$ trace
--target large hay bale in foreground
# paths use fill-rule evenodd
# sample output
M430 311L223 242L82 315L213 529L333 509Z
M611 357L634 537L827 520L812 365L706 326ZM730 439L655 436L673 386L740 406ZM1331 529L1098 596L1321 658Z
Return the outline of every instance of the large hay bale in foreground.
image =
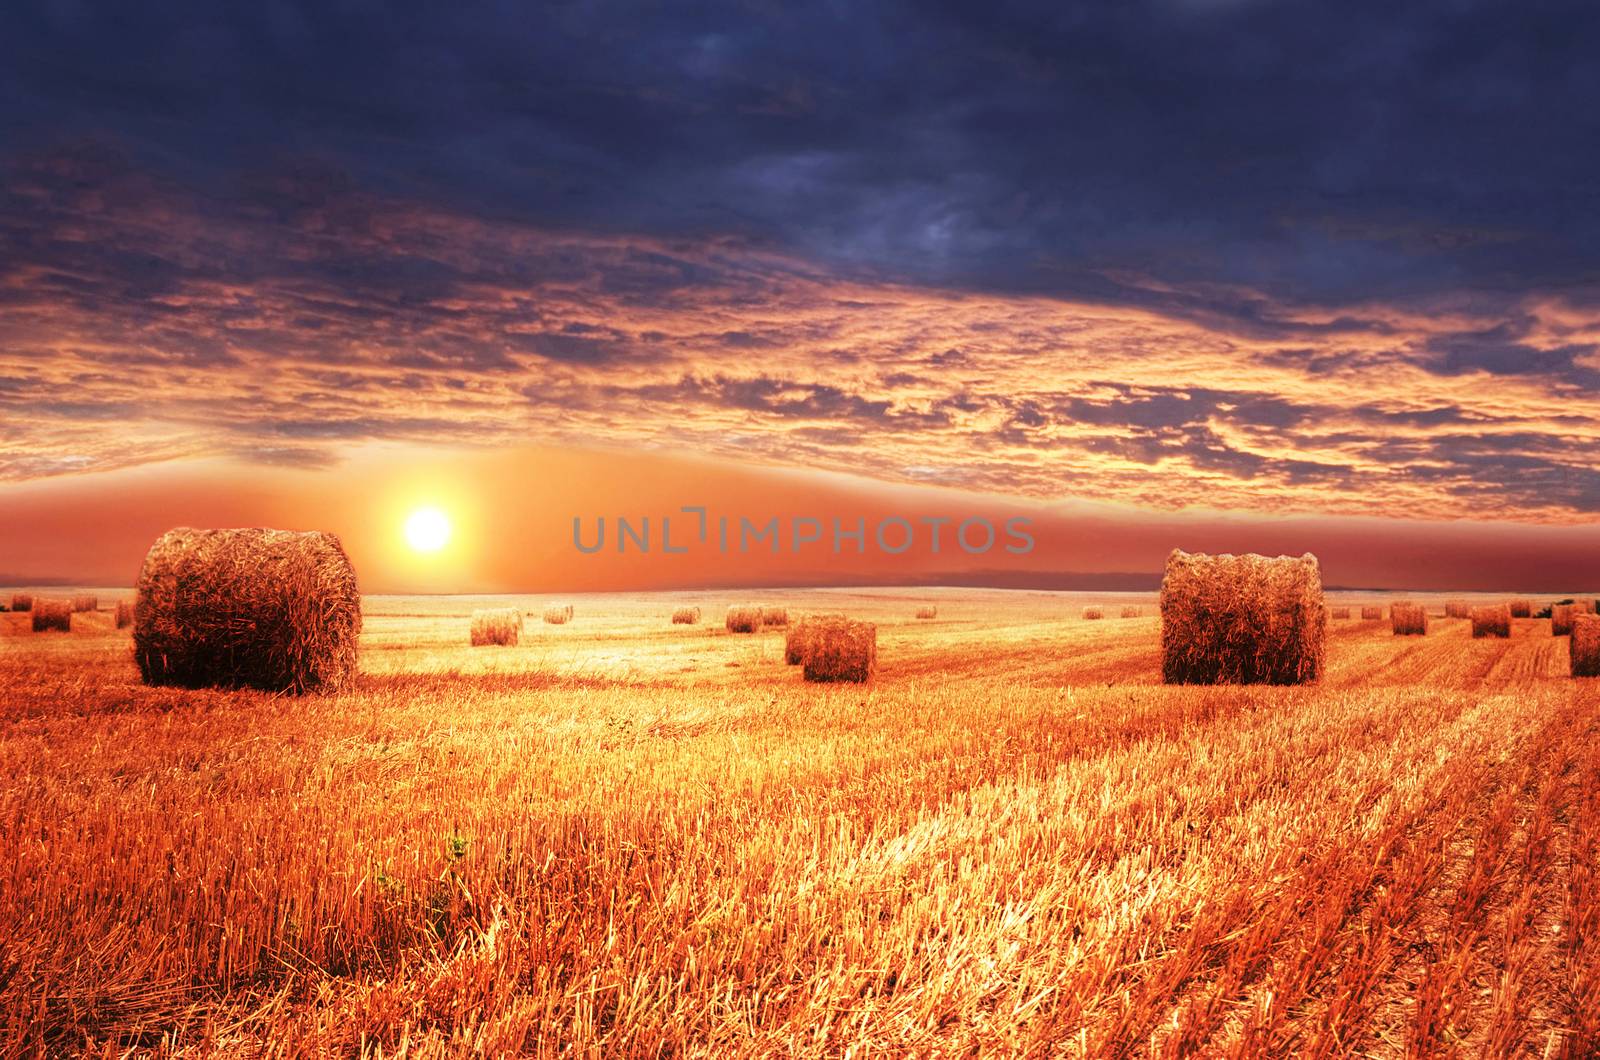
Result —
M698 624L701 617L701 608L696 606L677 607L673 612L671 618L672 624Z
M1600 617L1584 614L1575 617L1569 648L1571 673L1575 677L1600 677Z
M1300 558L1191 554L1175 549L1168 559L1161 595L1163 678L1167 684L1298 684L1318 681L1324 667L1326 624L1320 568L1316 557L1308 553Z
M552 605L545 608L542 615L543 621L548 624L566 624L571 620L574 614L573 604Z
M1573 626L1574 612L1573 604L1568 603L1554 604L1551 609L1552 632L1553 636L1566 636L1571 634Z
M90 613L98 610L98 597L93 594L77 594L72 597L71 602L72 610L76 613Z
M331 692L346 687L356 673L358 635L361 627L361 601L355 573L336 535L324 532L298 532L260 528L206 530L181 528L162 535L147 554L138 580L133 629L135 659L146 683L155 685L245 687L288 693Z
M1331 607L1329 613L1331 619L1350 619L1351 615L1351 608L1348 606Z
M1513 618L1531 618L1533 609L1533 603L1530 599L1520 598L1509 601L1508 605L1510 613Z
M1104 613L1103 608L1092 606L1083 608L1081 615L1082 619L1087 620L1100 620L1104 618Z
M1511 633L1511 611L1507 603L1474 607L1471 612L1472 634L1473 638L1484 638L1488 637L1509 638Z
M14 612L27 612L31 610L33 605L33 598L31 594L23 593L16 593L12 595L11 604L11 610Z
M471 614L470 646L513 646L518 644L523 630L523 614L519 608L478 609Z
M758 606L731 606L726 613L725 627L729 633L756 633L762 628L762 609Z
M936 619L938 614L937 607L929 605L925 605L917 608L915 615L916 619L923 620L931 620Z
M36 633L52 631L70 632L73 609L70 601L41 599L33 602L31 609L31 619L32 631Z
M875 624L834 616L813 620L803 643L802 667L804 680L811 682L864 682L870 680L876 668L876 628Z
M1446 601L1444 608L1445 618L1470 618L1471 606L1468 601L1457 599Z
M1425 606L1402 600L1391 605L1390 611L1393 635L1426 635L1429 627L1429 617Z
M1384 617L1384 608L1381 606L1363 606L1361 610L1361 619L1368 621L1382 620Z
M115 604L114 615L114 628L121 629L131 627L134 621L134 606L131 601L120 600Z

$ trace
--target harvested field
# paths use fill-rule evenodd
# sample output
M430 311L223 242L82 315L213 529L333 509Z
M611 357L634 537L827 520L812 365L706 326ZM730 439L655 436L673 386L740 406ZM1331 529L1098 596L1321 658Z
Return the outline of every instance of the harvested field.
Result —
M367 597L357 678L341 693L288 701L265 692L142 686L123 636L32 636L29 614L0 614L0 841L19 854L0 865L1 1039L25 1055L509 1055L841 1056L914 1055L1590 1056L1600 1047L1599 995L1600 851L1600 680L1571 678L1567 643L1538 622L1515 623L1508 638L1472 639L1461 623L1426 638L1391 637L1389 627L1347 622L1329 631L1322 684L1303 687L1164 686L1154 622L1076 622L1081 596L974 591L940 598L941 622L918 622L910 591L794 592L792 613L844 612L877 625L878 668L870 684L811 684L783 661L778 637L691 636L662 624L671 596L582 597L585 620L534 650L473 651L463 625L495 599ZM752 1000L730 1020L729 991Z

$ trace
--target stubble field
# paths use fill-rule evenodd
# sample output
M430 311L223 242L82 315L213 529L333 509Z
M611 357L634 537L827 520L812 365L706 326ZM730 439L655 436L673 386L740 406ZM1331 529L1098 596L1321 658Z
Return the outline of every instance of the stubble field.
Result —
M1545 621L1516 619L1511 640L1471 640L1468 621L1436 619L1427 638L1394 638L1386 622L1333 621L1325 681L1313 688L1176 688L1159 685L1158 621L1149 597L1142 618L1081 621L1082 604L1121 597L949 590L759 593L791 611L840 610L879 622L879 674L871 685L808 685L783 660L781 633L729 636L719 624L729 593L577 598L570 625L541 625L542 597L510 600L535 614L519 647L467 647L468 598L369 598L358 687L342 696L294 698L143 688L108 613L76 617L73 634L29 634L25 615L0 615L0 1037L12 1054L728 1056L1595 1056L1600 1041L1600 681L1568 678L1566 646ZM676 603L702 603L704 625L670 626Z

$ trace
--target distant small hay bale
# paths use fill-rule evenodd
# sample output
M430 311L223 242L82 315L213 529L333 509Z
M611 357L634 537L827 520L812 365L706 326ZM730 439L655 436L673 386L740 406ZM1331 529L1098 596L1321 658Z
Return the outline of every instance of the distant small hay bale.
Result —
M134 621L134 606L131 601L120 600L115 604L114 615L114 625L116 629L128 628L132 626Z
M673 612L671 618L672 624L699 624L701 616L701 608L696 606L677 607Z
M725 627L729 633L752 633L759 632L762 627L762 610L759 606L731 606L726 613Z
M920 606L916 611L915 617L920 620L929 620L936 619L938 612L937 607L929 605Z
M876 628L875 624L831 616L813 621L804 642L802 660L803 678L809 682L864 682L870 680L876 668Z
M1600 677L1600 617L1584 614L1575 616L1569 649L1570 655L1571 673L1573 677Z
M34 602L31 611L32 631L36 633L52 631L71 632L71 617L73 613L71 602L67 600L54 600L42 599Z
M1348 606L1330 607L1330 619L1351 619L1351 608Z
M1569 636L1573 630L1575 612L1573 604L1564 603L1562 604L1554 604L1551 609L1552 632L1553 636Z
M1597 614L1597 601L1593 598L1580 598L1573 601L1574 615L1585 614Z
M135 660L147 685L246 687L286 693L335 692L349 685L356 673L362 603L355 573L336 535L324 532L298 532L259 528L201 530L180 527L161 536L147 554L139 576L133 626Z
M98 597L93 594L77 594L72 597L71 604L74 613L83 613L94 612L98 610Z
M1471 612L1472 634L1473 638L1485 638L1489 637L1508 638L1511 632L1511 612L1508 604L1500 604L1474 607Z
M552 605L545 608L542 615L543 622L557 625L566 624L572 619L574 612L572 604Z
M31 610L33 605L33 599L32 595L24 593L17 593L12 595L11 606L12 612L27 612Z
M761 614L761 622L764 627L784 627L788 625L787 609L780 607L763 607Z
M1471 606L1467 601L1458 599L1446 601L1444 608L1445 618L1470 618L1471 612Z
M1326 623L1320 568L1315 556L1265 558L1258 555L1210 555L1173 550L1168 559L1160 596L1163 681L1168 684L1298 684L1319 681L1324 666Z
M1367 621L1382 620L1384 617L1384 610L1382 606L1363 606L1361 610L1361 618Z
M1125 606L1121 608L1120 617L1124 619L1142 618L1142 608L1137 606Z
M1512 618L1531 618L1533 609L1532 600L1519 598L1508 601L1508 607Z
M1085 607L1082 611L1081 616L1083 620L1099 620L1104 618L1104 612L1102 608L1098 607Z
M474 610L471 617L470 640L471 646L495 645L500 646L513 646L518 644L523 630L523 614L516 608Z
M1429 622L1426 607L1407 601L1393 603L1390 610L1393 635L1427 635Z

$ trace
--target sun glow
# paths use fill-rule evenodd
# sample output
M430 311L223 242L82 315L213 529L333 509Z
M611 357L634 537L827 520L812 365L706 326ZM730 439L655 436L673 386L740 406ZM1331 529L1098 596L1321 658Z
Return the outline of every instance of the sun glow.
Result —
M411 548L417 552L430 553L439 551L450 541L452 531L451 522L444 512L434 507L423 507L412 512L405 522L404 535Z

